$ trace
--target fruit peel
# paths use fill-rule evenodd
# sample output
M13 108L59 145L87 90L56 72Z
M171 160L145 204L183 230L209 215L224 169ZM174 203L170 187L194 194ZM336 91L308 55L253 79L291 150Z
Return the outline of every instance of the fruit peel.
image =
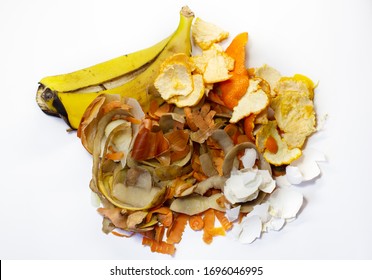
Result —
M192 37L194 41L201 49L205 50L210 48L212 44L223 41L224 40L229 37L229 32L226 31L216 25L209 22L207 22L198 17L199 18L196 18L194 23L192 27Z
M209 49L203 51L201 55L196 55L191 58L194 63L196 67L195 71L203 75L204 82L208 84L220 82L228 80L232 76L228 73L234 68L234 59L227 55L223 50L221 46L217 44L213 44Z
M309 97L309 99L313 100L314 96L314 88L315 88L314 84L311 79L301 74L296 74L292 77L281 77L279 81L276 84L274 91L278 94L288 91L294 91L299 92Z
M260 67L254 69L254 73L255 77L258 77L263 79L269 83L270 87L270 94L273 98L276 94L276 92L274 90L278 82L281 78L281 75L279 71L270 66L266 64L265 64Z
M286 91L278 94L271 102L271 106L274 111L274 116L277 121L279 128L284 132L283 137L290 148L301 148L309 135L316 131L316 123L314 105L312 100L302 92L294 91Z
M205 88L202 75L198 74L194 74L196 75L192 75L193 83L194 87L192 92L185 96L179 95L175 96L168 100L167 99L168 103L173 103L178 107L180 108L197 105L203 97L204 96Z
M249 86L246 93L239 101L237 105L233 108L233 112L230 121L231 123L235 123L244 118L252 114L258 114L264 110L269 104L269 98L265 91L262 90L259 86L260 80L256 79L251 79Z
M270 163L276 166L280 166L282 165L289 164L293 161L300 157L302 153L301 149L297 148L290 149L287 144L281 137L277 129L277 121L269 121L268 124L261 126L256 135L256 145L258 149L263 155L266 160ZM265 146L266 141L269 136L274 138L278 146L278 151L275 153L268 151Z
M168 63L162 67L162 70L156 79L154 85L163 99L166 100L170 99L172 97L180 95L185 96L189 95L193 90L193 82L191 72L188 65L184 63L180 63Z

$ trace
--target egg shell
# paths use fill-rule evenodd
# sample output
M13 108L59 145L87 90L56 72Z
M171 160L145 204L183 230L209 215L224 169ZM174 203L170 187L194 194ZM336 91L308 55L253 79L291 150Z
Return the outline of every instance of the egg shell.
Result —
M292 166L290 165L286 167L286 174L287 180L288 180L290 184L294 184L295 185L300 184L303 180L303 176L300 170L297 166Z
M327 161L325 155L321 152L315 149L310 148L306 148L303 152L302 156L298 159L292 162L290 166L298 168L302 175L303 179L303 181L308 181L313 179L319 176L321 172L317 162L323 162Z
M262 227L262 223L260 217L255 215L253 216L245 217L242 222L242 230L239 236L239 241L244 244L247 244L251 243L261 236Z
M226 216L229 221L232 222L238 219L240 211L241 206L240 205L238 206L230 209L226 209Z
M264 229L265 227L267 231L268 231L272 230L277 231L281 230L285 224L286 220L282 218L271 217L271 219L264 225Z
M271 215L269 213L269 207L270 207L269 203L265 202L265 203L259 205L255 205L253 209L250 213L248 213L247 217L253 216L257 216L260 217L262 223L266 223L267 222L271 219Z
M271 195L268 200L270 204L270 214L275 217L286 219L295 218L303 203L303 195L298 191L291 187L286 188L277 188Z
M259 188L262 191L266 193L270 193L275 189L276 185L275 181L272 177L268 170L258 170L258 172L261 176L262 178L262 182Z
M241 158L242 163L245 169L246 168L253 168L254 165L257 158L257 154L256 150L252 148L247 148L249 149L245 149L244 155Z
M287 175L283 175L275 177L276 185L279 187L287 187L291 186L291 185L286 176Z

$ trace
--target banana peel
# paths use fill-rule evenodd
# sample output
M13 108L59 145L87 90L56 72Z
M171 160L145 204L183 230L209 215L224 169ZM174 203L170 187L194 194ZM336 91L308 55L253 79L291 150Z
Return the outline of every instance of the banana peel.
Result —
M149 105L151 100L157 97L157 93L153 84L162 63L171 56L177 53L183 53L189 56L191 55L191 45L190 34L191 26L194 16L193 12L185 5L180 12L180 18L178 26L175 32L170 36L151 47L129 54L86 68L70 73L61 75L46 77L40 81L36 96L37 103L43 112L49 115L60 117L73 129L77 129L84 113L89 104L98 96L102 94L118 94L124 97L131 97L137 99L145 112L149 110Z

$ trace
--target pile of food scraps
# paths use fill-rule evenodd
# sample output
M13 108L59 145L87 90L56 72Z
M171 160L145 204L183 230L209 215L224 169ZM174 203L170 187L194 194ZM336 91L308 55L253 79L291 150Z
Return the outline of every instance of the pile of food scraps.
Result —
M193 24L192 33L193 41L201 50L200 54L191 56L181 53L173 55L164 62L154 84L160 96L151 101L150 110L145 114L136 99L121 97L117 95L102 95L96 98L86 111L78 130L78 134L84 146L93 156L93 174L90 187L100 200L101 206L97 210L103 217L103 231L120 236L143 235L142 244L150 247L151 251L173 255L186 227L202 232L204 242L210 244L216 236L223 236L230 231L241 243L251 243L264 232L281 229L284 224L294 219L303 203L303 195L290 185L312 179L320 174L316 163L321 157L309 156L310 161L303 157L306 139L316 131L316 115L314 107L314 84L309 78L298 74L291 77L284 77L276 70L267 65L246 69L246 49L248 34L244 32L235 36L225 50L219 43L229 38L229 33L213 24L197 18Z

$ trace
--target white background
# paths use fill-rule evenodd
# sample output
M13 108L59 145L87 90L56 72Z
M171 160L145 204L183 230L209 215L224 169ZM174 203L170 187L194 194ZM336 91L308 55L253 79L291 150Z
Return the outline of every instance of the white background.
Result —
M0 1L0 75L1 79L0 124L1 169L0 190L0 259L247 259L372 259L372 184L370 180L372 151L371 107L372 49L372 0L336 1L268 1L109 1L87 0L65 1L12 1ZM42 113L34 100L38 81L45 76L73 71L111 58L149 46L170 34L178 24L178 11L186 3L197 15L230 31L231 37L246 30L249 34L248 53L248 67L254 67L266 63L280 70L283 75L304 74L319 82L315 100L319 116L329 114L324 130L312 137L308 144L324 152L329 161L321 165L322 176L314 182L299 187L306 197L306 204L296 221L288 224L281 232L266 234L251 245L242 245L228 238L215 238L211 245L204 244L200 234L187 231L174 257L154 254L142 246L140 238L123 239L101 233L101 218L91 204L88 184L91 177L92 158L85 151L75 133L67 133L65 122Z

